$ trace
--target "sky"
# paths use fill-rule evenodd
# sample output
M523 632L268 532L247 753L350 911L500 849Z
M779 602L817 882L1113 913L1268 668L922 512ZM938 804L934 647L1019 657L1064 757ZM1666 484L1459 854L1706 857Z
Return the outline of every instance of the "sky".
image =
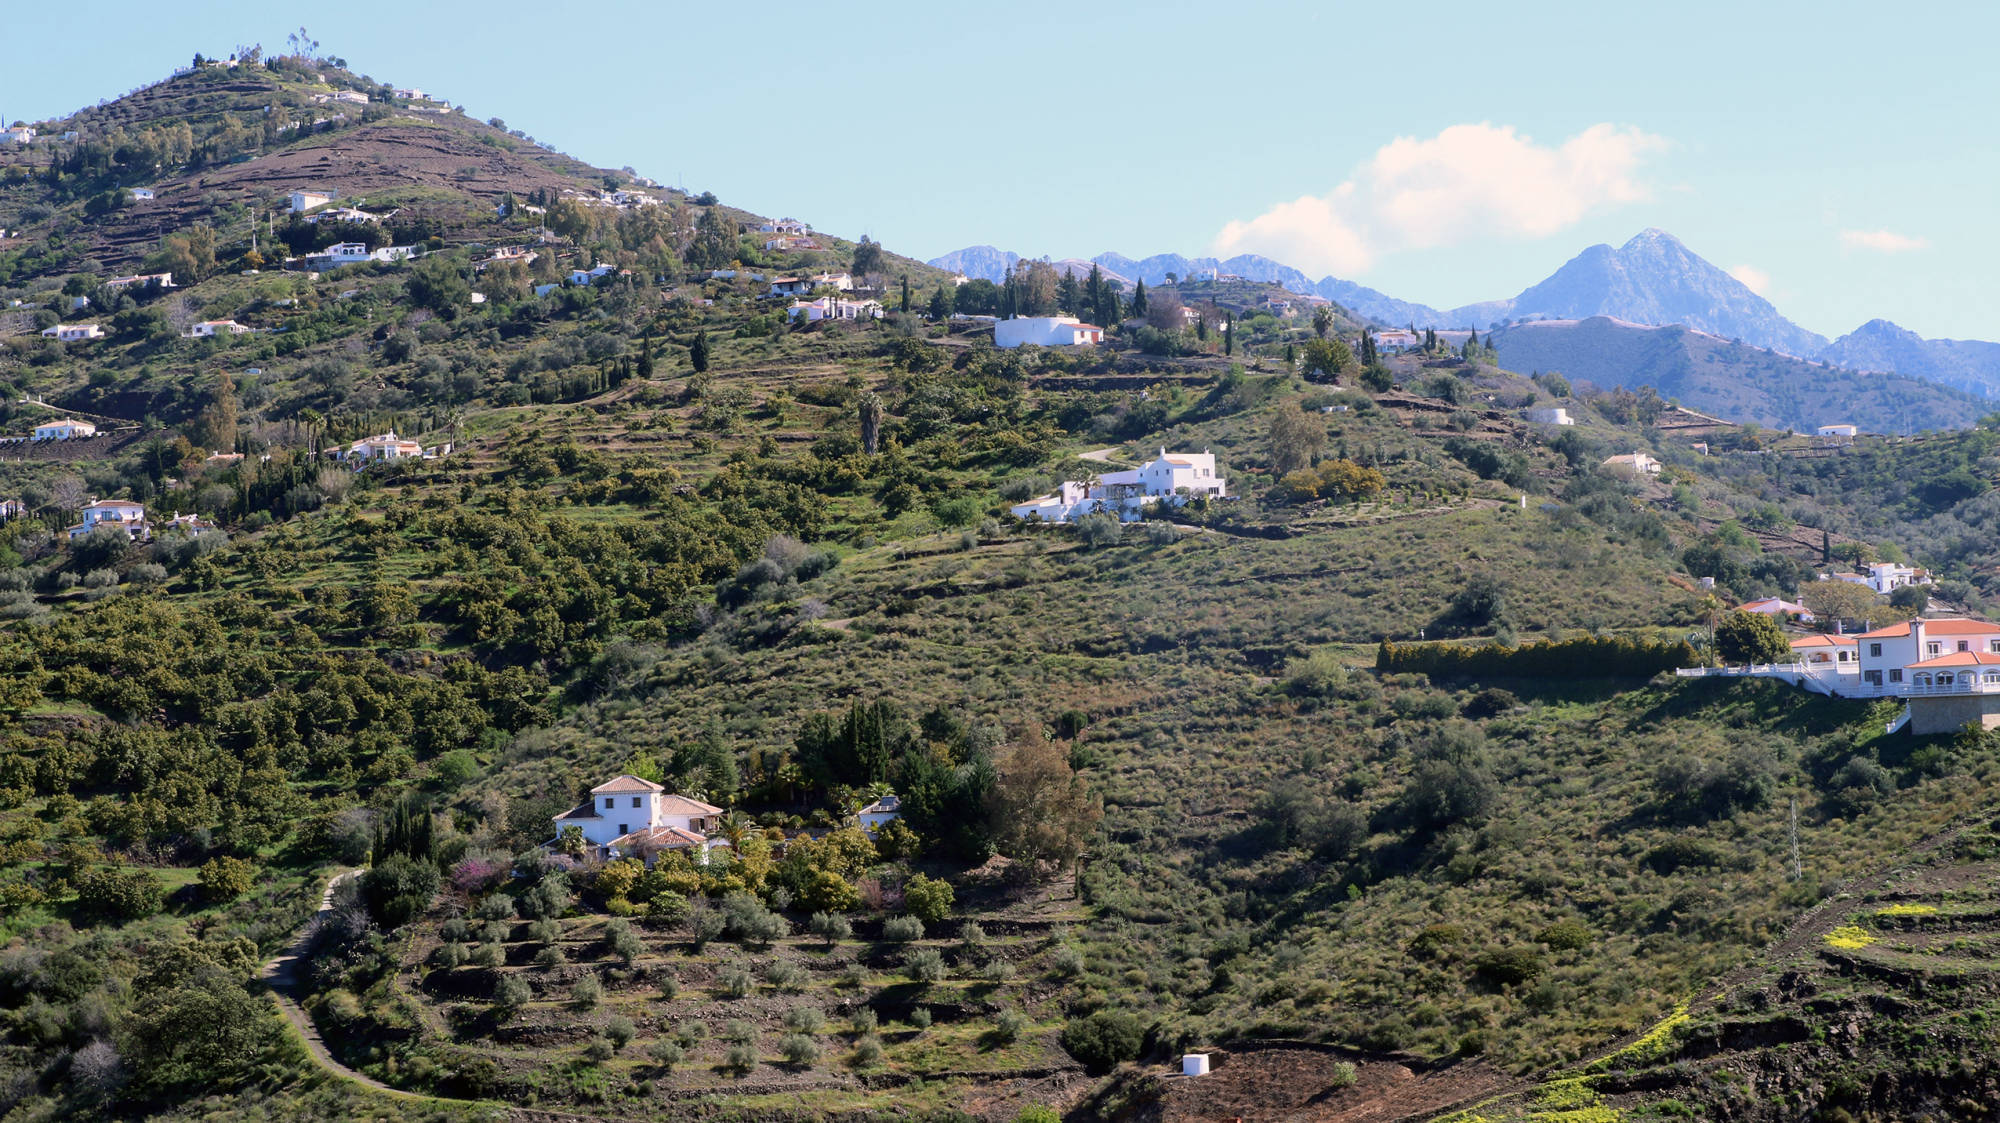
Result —
M600 166L627 167L761 214L796 216L839 236L871 235L893 251L924 259L983 243L1033 256L1262 253L1318 277L1330 273L1436 308L1515 295L1588 246L1659 226L1760 292L1800 325L1834 337L1880 316L1929 337L2000 339L2000 209L1991 205L2000 151L1980 107L1992 105L1990 46L2000 35L2000 4L1684 0L1677 4L1272 3L1105 5L730 4L350 3L308 15L235 0L178 5L96 0L85 50L11 52L0 72L0 115L9 121L60 116L244 43L283 53L300 17L322 50L377 80L421 87ZM75 13L44 3L9 13L8 38L17 43L74 41Z

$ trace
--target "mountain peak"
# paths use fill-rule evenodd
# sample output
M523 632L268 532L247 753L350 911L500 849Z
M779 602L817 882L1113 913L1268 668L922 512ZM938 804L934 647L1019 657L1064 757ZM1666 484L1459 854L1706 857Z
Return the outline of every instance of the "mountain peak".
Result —
M1827 341L1784 318L1769 302L1659 228L1646 228L1616 250L1602 244L1584 250L1547 279L1519 294L1510 313L1517 319L1583 319L1601 315L1640 324L1677 325L1799 357L1815 356Z

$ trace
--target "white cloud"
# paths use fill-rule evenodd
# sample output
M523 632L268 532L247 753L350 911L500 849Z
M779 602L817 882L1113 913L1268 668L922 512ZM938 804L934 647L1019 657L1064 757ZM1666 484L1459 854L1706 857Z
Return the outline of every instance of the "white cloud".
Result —
M1930 244L1928 238L1901 234L1885 229L1868 231L1847 229L1840 232L1840 240L1843 246L1850 249L1862 249L1885 253L1903 253L1928 248Z
M1305 270L1345 275L1365 271L1379 256L1403 250L1453 245L1476 236L1542 237L1570 227L1595 210L1648 199L1650 190L1637 174L1644 157L1668 144L1664 139L1629 127L1598 123L1554 147L1541 146L1512 129L1483 123L1455 125L1428 139L1401 137L1380 148L1353 176L1323 196L1307 196L1275 206L1250 221L1230 221L1213 241L1218 256L1256 251Z
M1759 295L1767 294L1771 281L1768 273L1749 264L1739 264L1728 269L1728 274Z

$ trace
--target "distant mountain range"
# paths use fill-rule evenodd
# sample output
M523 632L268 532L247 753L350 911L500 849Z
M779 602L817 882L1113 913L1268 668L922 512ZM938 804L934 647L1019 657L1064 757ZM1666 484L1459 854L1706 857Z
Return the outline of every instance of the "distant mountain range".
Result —
M1141 279L1151 286L1211 270L1275 284L1336 302L1364 318L1392 326L1487 329L1533 321L1575 323L1601 317L1643 326L1682 325L1695 331L1797 359L1821 361L1853 371L1897 373L1938 383L1987 398L2000 398L2000 344L1978 341L1926 340L1885 320L1874 320L1833 342L1786 319L1772 304L1731 275L1697 255L1664 230L1647 229L1617 248L1603 244L1588 247L1548 277L1511 298L1477 303L1441 311L1332 276L1314 281L1298 270L1257 254L1223 259L1162 254L1136 260L1114 252L1054 263L1083 272L1093 264L1129 283ZM1018 254L978 245L932 260L931 265L997 281L1023 258ZM1538 334L1537 353L1551 360L1544 366L1585 375L1576 363L1563 364L1555 350L1560 334ZM1583 351L1602 351L1593 343Z

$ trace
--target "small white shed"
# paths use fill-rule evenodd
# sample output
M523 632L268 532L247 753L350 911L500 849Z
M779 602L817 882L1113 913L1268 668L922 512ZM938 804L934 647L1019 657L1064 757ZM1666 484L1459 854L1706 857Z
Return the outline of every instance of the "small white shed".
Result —
M1210 1059L1209 1054L1201 1053L1192 1053L1183 1055L1182 1062L1182 1076L1199 1076L1208 1074L1210 1067L1209 1063Z

